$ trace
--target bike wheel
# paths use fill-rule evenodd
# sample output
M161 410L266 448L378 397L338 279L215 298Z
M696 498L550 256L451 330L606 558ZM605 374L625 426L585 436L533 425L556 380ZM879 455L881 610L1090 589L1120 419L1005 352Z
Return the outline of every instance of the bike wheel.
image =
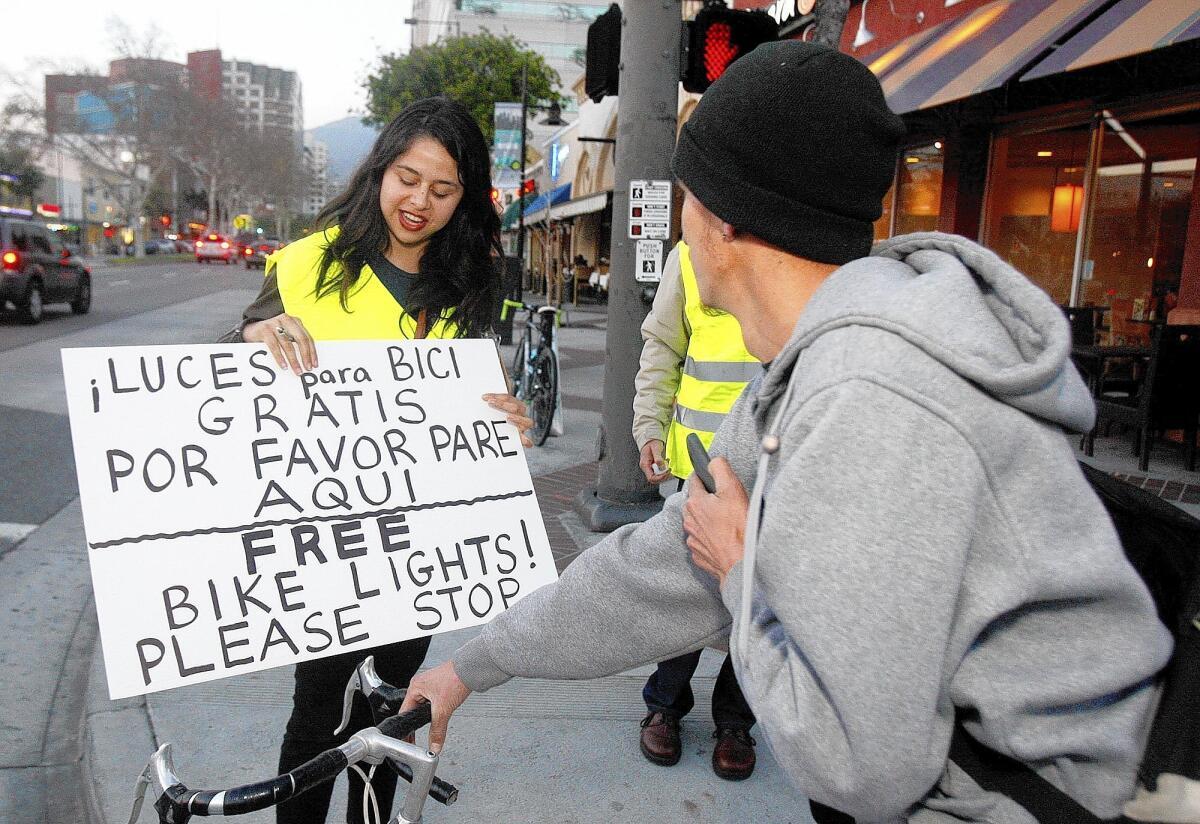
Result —
M513 395L519 399L527 401L528 397L528 359L529 337L527 333L521 338L512 361L510 377L512 382Z
M529 408L534 424L529 434L531 439L536 446L542 446L550 434L556 406L557 395L558 369L554 353L548 349L544 349L538 353L533 366L533 375L529 393Z

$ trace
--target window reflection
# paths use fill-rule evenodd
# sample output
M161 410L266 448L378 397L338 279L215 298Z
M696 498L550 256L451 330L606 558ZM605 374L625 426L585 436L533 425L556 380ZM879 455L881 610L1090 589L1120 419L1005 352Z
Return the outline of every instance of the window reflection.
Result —
M1181 274L1197 154L1200 149L1200 114L1191 113L1138 121L1122 119L1104 111L1104 134L1096 180L1091 233L1084 258L1081 298L1083 303L1129 307L1134 319L1160 315L1177 292Z
M941 141L927 145L908 148L901 153L897 181L896 209L894 235L936 230L940 211L944 158Z
M1055 302L1066 305L1070 300L1077 236L1082 218L1083 188L1090 136L1090 126L1021 135L999 136L994 140L983 243L1048 292Z

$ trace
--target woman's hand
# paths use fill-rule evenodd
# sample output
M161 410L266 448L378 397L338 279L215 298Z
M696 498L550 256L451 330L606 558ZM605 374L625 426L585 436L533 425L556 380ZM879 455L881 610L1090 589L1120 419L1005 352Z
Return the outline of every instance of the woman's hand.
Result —
M284 313L268 319L250 323L243 328L242 335L244 341L264 344L270 352L281 369L291 369L296 375L318 368L317 356L314 342L300 319Z
M745 527L749 503L745 489L725 458L715 458L709 466L717 491L710 494L694 476L689 484L688 500L683 510L683 524L687 537L687 545L697 566L714 576L722 586L730 569L743 557Z
M533 443L526 433L533 427L533 420L527 415L528 410L526 404L520 400L506 393L489 393L482 396L490 407L505 414L506 420L518 429L521 442L525 448L531 448Z

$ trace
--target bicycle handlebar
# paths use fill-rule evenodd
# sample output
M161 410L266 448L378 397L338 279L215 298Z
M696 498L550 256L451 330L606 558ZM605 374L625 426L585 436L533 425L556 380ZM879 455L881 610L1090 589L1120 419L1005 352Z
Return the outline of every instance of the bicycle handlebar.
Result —
M220 791L189 789L175 774L170 743L162 745L147 764L135 787L135 801L129 824L137 821L147 788L153 783L155 790L155 807L161 824L185 824L194 816L238 815L274 806L336 776L350 764L362 761L377 764L386 760L413 784L405 798L399 822L419 822L425 797L431 796L447 805L457 800L457 788L434 778L439 756L399 740L431 721L430 705L424 703L411 711L388 719L378 727L359 731L341 746L324 752L286 774L264 781Z

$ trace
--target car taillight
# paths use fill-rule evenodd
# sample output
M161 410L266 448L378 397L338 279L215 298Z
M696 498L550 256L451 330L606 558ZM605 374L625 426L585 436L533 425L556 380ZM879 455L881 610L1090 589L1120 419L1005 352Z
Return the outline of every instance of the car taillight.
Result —
M248 247L244 249L244 253L247 257L253 254L253 250L249 247Z
M203 246L204 242L198 239L195 243L196 248L199 248Z
M20 256L18 252L14 251L5 251L0 259L2 261L4 269L17 269L20 264Z
M230 248L229 247L229 243L227 242L222 242L221 244L221 248L226 249Z

